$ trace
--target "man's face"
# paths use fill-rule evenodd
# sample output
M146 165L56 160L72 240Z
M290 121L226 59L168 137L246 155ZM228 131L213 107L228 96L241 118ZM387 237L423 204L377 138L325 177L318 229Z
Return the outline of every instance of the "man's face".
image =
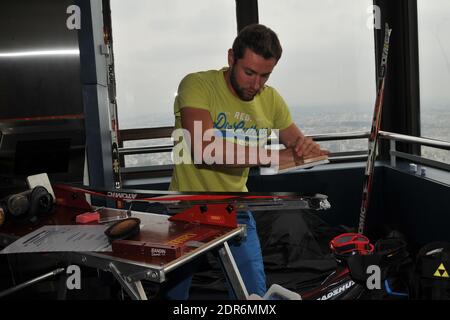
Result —
M261 90L268 79L277 62L275 58L265 59L262 56L258 55L249 49L246 49L243 58L236 60L232 51L231 48L228 55L228 59L230 67L230 83L235 94L241 99L245 101L251 101L255 96Z

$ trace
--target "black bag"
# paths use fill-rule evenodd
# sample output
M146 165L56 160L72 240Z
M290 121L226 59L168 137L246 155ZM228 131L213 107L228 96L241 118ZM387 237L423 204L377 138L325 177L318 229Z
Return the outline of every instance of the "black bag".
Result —
M409 298L409 285L413 267L413 260L410 258L406 242L400 238L385 238L377 241L373 253L366 255L351 255L346 261L349 268L352 279L357 283L367 288L366 281L370 275L366 271L369 266L374 265L379 267L381 272L381 289L366 290L359 299L368 300L401 300Z
M434 242L426 245L420 249L416 259L416 266L414 276L412 283L412 299L433 300L450 300L450 243L446 242Z

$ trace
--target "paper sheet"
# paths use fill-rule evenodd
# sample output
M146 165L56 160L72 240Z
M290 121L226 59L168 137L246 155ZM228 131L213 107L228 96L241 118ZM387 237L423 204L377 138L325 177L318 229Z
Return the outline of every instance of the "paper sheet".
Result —
M294 171L300 169L305 169L310 168L315 166L329 163L328 157L326 156L319 156L321 157L317 157L309 159L305 159L303 163L293 164L295 163L289 164L288 164L280 168L281 167L260 167L260 175L273 175Z
M86 252L90 251L113 252L108 239L104 233L107 227L106 225L68 225L52 226L48 225L40 228L19 239L0 252L0 254L19 253L44 252Z

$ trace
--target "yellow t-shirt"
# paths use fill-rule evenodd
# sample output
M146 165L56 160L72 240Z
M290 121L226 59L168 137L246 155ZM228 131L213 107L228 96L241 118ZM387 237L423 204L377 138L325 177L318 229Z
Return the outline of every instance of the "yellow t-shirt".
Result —
M266 86L256 95L252 101L243 101L233 95L227 86L224 73L228 69L224 68L220 70L213 70L189 74L180 83L174 104L175 124L176 129L182 128L180 110L184 107L192 107L206 110L210 112L215 129L220 131L224 135L231 133L234 139L246 135L248 144L259 130L284 129L292 125L292 118L286 103L274 88ZM247 192L246 184L250 168L198 167L191 160L190 163L184 163L175 165L169 190L201 192ZM192 160L190 154L183 155Z

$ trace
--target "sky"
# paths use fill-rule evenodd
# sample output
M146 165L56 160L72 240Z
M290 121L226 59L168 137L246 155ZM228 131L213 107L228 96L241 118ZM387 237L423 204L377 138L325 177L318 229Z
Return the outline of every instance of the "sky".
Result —
M192 0L188 2L179 0L158 1L138 0L129 1L111 0L119 116L121 128L166 125L172 114L174 95L180 81L187 73L220 68L227 65L226 55L236 35L235 0ZM278 35L283 47L283 55L267 84L273 86L281 93L293 112L314 108L326 111L354 110L372 113L375 96L375 67L373 41L373 31L367 25L371 17L370 13L372 0L322 0L310 1L288 0L259 0L259 21L273 29ZM419 14L420 44L422 99L431 105L450 103L450 37L446 36L450 29L450 0L419 0Z
M419 22L419 58L421 63L420 72L421 98L422 102L421 106L426 110L435 106L441 108L450 108L450 7L450 1L446 0L434 0L430 1L424 0L418 0Z

